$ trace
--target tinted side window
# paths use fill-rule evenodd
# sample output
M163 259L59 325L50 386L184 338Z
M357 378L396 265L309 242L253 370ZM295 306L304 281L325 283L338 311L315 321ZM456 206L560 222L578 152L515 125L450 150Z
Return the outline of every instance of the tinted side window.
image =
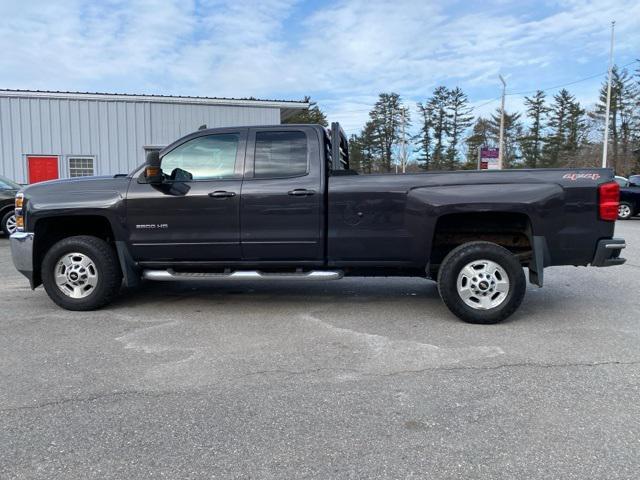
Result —
M221 134L198 137L183 144L166 154L162 159L162 169L165 174L172 175L177 168L190 172L194 180L228 178L235 176L235 166L240 134Z
M303 175L307 173L307 142L305 133L301 131L290 131L288 132L257 132L256 138L254 173L255 178L270 178Z

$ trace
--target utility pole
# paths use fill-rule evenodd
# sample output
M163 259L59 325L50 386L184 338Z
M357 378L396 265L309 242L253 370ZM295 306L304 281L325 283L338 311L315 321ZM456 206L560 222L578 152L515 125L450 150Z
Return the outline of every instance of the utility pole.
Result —
M501 115L500 126L499 141L498 164L498 169L503 169L503 163L504 141L504 132L505 110L505 103L506 87L506 83L502 75L499 75L499 78L503 85L502 93L501 106Z
M611 21L611 32L610 49L609 60L608 77L607 98L605 120L604 134L603 147L602 168L607 168L607 154L608 144L609 124L611 93L612 74L613 62L614 40L614 33L615 21Z

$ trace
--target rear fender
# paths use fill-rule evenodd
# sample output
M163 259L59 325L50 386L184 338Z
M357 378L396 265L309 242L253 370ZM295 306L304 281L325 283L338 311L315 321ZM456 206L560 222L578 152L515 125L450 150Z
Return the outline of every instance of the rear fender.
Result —
M438 219L446 215L470 213L517 213L525 215L529 220L531 228L531 235L538 278L535 283L542 283L540 265L547 265L549 260L545 237L550 232L561 229L564 217L565 193L561 185L549 183L529 183L525 184L490 184L418 187L411 190L408 195L407 214L416 219L418 210L422 211L422 221L413 221L413 235L422 242L415 248L421 248L425 258L424 265L428 264L432 250L434 233L437 226ZM541 237L536 242L535 237Z

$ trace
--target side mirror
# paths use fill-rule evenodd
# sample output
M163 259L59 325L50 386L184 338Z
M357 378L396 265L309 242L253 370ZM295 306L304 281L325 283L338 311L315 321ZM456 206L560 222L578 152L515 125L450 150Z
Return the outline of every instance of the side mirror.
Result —
M160 157L158 151L150 151L147 155L144 173L144 177L145 183L154 184L158 184L162 183L163 179L163 174L162 170L160 166Z

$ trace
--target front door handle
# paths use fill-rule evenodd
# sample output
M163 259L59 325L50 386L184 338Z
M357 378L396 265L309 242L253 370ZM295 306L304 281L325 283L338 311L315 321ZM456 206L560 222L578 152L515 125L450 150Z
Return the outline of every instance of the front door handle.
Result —
M208 194L210 197L217 198L226 198L233 197L237 194L235 192L225 191L215 191Z
M315 194L315 190L299 189L295 189L288 192L288 195L295 196L310 196Z

